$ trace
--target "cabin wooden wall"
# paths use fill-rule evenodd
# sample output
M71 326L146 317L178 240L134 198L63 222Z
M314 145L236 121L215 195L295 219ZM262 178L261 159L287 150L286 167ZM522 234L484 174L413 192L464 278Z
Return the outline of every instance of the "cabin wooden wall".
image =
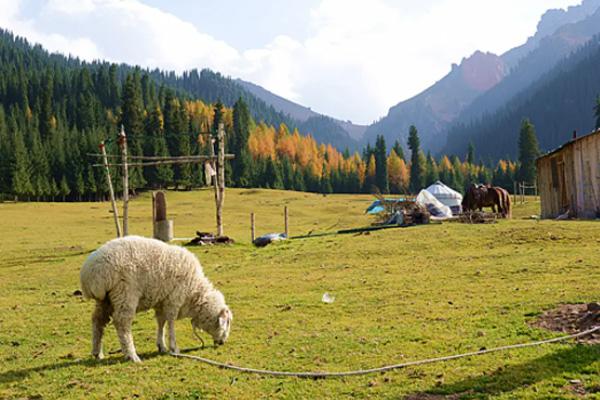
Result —
M559 150L537 160L538 184L541 200L541 212L542 218L555 218L568 210L575 216L579 218L596 218L600 216L600 133L595 133L568 144Z

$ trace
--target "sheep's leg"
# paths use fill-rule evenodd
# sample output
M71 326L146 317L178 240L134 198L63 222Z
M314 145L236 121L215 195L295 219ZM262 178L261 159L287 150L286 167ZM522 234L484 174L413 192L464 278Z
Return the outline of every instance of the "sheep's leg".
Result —
M131 327L135 314L135 307L131 308L125 308L115 309L113 317L114 323L121 346L122 352L126 357L135 362L141 362L141 360L137 354L135 349Z
M167 318L169 330L169 347L171 352L177 354L180 352L179 348L178 348L176 343L175 328L175 317L173 316L168 316Z
M97 301L95 309L92 318L92 355L99 360L104 358L102 347L102 340L105 327L110 320L111 310L110 302L106 300L104 301Z
M176 354L178 354L180 351L176 344L175 327L175 320L173 319L168 319L169 333L169 345L170 351Z
M158 324L157 333L157 339L156 343L157 345L158 351L162 353L166 353L168 351L164 340L165 333L164 330L164 326L166 322L166 318L165 317L162 313L157 311L156 314L157 326Z

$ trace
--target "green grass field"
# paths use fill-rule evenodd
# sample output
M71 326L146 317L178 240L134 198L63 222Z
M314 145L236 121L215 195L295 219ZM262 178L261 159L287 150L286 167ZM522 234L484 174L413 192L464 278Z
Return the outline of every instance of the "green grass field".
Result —
M206 274L224 293L235 316L231 336L226 346L189 352L237 365L286 370L347 370L377 366L552 337L557 334L529 327L528 320L560 303L600 301L600 226L595 222L534 221L528 217L539 212L539 204L532 202L516 207L514 220L479 226L450 223L380 231L365 235L334 235L286 241L260 250L250 245L249 213L255 211L258 234L283 230L283 205L289 205L291 234L321 233L368 225L372 220L363 213L372 196L321 195L265 190L228 190L225 202L225 232L238 241L232 246L191 248L203 264ZM3 203L0 212L0 399L157 398L162 399L247 398L358 398L413 399L470 398L580 398L580 392L600 398L600 348L569 343L544 346L361 377L325 380L282 379L235 373L155 353L155 325L152 313L139 314L134 325L134 336L143 364L126 363L117 351L99 363L89 357L91 304L72 294L79 288L79 268L88 254L114 235L109 203L43 204ZM167 194L176 237L192 237L196 230L214 231L214 205L211 191ZM146 193L131 203L131 234L151 235L151 199ZM177 322L178 342L183 349L198 347L188 320ZM108 326L104 352L115 352L119 347L113 326ZM324 291L337 297L333 305L320 302ZM576 388L570 380L581 380Z

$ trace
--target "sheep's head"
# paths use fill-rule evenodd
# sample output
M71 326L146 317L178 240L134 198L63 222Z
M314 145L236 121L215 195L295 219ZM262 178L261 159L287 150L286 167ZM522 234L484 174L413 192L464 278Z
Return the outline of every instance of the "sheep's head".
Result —
M199 329L204 331L211 335L216 345L223 345L228 338L233 317L232 313L229 308L225 303L223 294L216 290L206 296L197 306L191 322L194 329Z

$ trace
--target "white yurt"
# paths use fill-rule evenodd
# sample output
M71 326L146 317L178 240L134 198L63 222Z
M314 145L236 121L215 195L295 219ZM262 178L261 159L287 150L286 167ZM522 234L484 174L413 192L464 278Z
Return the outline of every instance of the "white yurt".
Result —
M461 204L464 197L458 192L449 187L442 182L438 181L425 189L434 196L438 200L443 204L447 206L452 210L453 214L457 214L461 212Z

